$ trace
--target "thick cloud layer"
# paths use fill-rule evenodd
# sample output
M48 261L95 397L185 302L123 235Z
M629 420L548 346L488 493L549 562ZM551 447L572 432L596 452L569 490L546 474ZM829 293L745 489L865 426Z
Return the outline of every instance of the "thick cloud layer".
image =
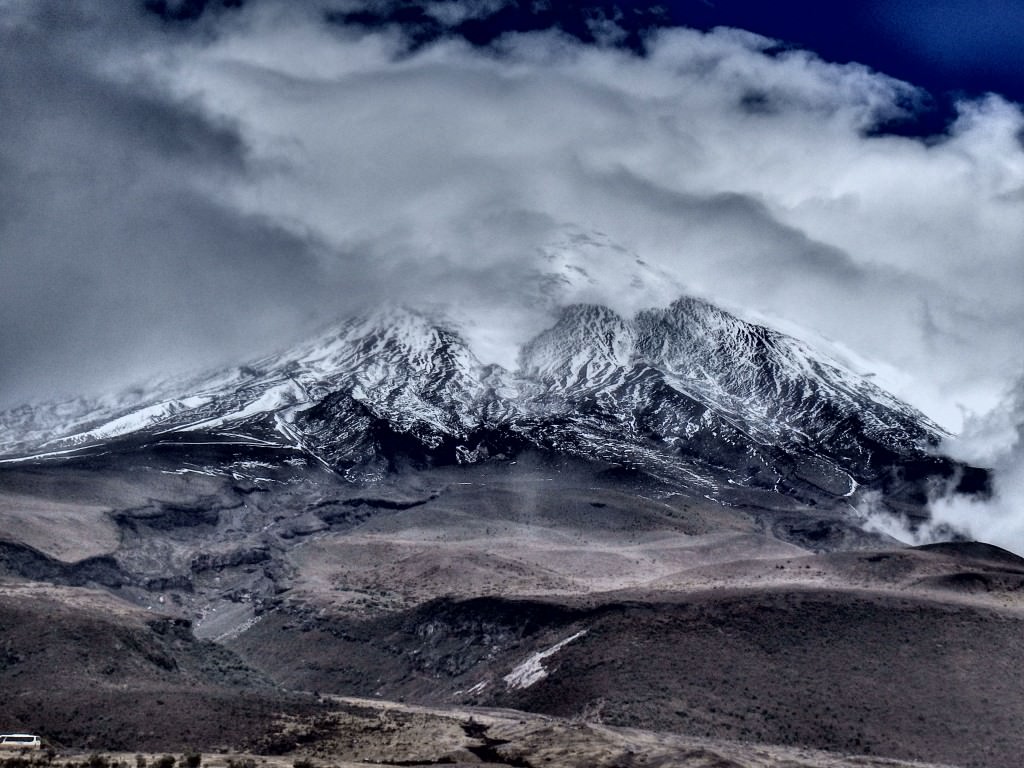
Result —
M635 282L638 258L649 275L812 337L830 338L906 399L955 430L963 409L980 414L996 406L1023 364L1020 340L1024 317L1024 119L1019 108L996 97L961 104L960 119L940 141L871 136L871 128L916 100L912 88L855 65L829 65L802 51L778 52L769 41L739 31L665 31L648 41L648 56L579 44L554 34L515 35L484 51L453 40L406 52L395 30L366 31L327 24L316 5L266 1L182 27L107 3L0 3L0 197L0 400L7 404L63 392L103 389L154 373L243 358L286 342L324 320L382 301L459 305L486 356L509 363L517 341L546 324L552 303L575 300L605 301L628 313L644 301L622 284ZM576 266L603 259L595 277L551 285L552 249L579 250ZM606 261L622 259L621 281Z
M854 66L827 66L806 53L767 56L768 41L735 32L667 32L651 43L649 58L585 47L548 35L511 37L500 55L484 54L453 42L395 61L395 38L326 29L317 20L267 6L239 20L219 41L188 50L172 65L181 94L199 95L208 110L239 123L254 154L278 169L234 189L233 203L246 212L293 224L341 250L341 267L353 252L372 252L382 295L410 300L425 287L459 298L508 289L507 270L526 269L533 254L565 225L604 232L611 240L674 274L689 289L737 306L788 319L905 371L911 378L901 393L943 421L955 425L957 400L976 410L990 404L1020 360L1024 179L1020 111L996 99L963 105L961 118L946 141L929 146L907 139L863 137L867 129L908 101L908 88ZM614 302L619 286L609 285L599 298Z

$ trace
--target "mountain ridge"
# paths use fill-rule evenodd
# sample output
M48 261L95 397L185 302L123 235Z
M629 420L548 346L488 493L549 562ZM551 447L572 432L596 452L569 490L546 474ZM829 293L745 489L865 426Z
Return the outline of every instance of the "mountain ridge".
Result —
M89 409L88 401L3 413L0 453L5 463L70 458L121 444L145 445L193 439L262 448L297 462L307 461L358 481L382 477L399 460L418 465L479 462L528 448L557 451L637 470L726 502L738 487L780 493L813 502L852 498L861 486L903 485L909 470L912 496L920 500L962 470L934 452L945 433L920 412L791 336L741 319L701 299L682 297L666 308L643 310L630 319L596 303L564 306L553 325L522 346L516 371L480 361L454 324L439 316L408 308L390 308L347 320L305 343L246 365L167 385L148 399L133 391L126 406Z

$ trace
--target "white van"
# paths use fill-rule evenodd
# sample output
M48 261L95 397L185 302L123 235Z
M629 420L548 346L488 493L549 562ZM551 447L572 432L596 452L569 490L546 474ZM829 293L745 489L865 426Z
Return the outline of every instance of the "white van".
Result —
M25 734L0 734L0 749L14 749L37 750L41 748L41 741L39 737L35 735Z

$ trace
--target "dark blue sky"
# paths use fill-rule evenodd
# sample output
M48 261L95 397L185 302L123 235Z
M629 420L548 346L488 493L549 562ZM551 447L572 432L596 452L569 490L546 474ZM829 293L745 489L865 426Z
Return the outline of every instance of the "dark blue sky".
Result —
M991 91L1024 103L1024 3L1020 0L858 0L854 2L823 2L812 0L776 0L772 2L752 2L748 0L685 0L666 4L674 21L706 27L718 24L744 28L813 50L825 59L838 62L856 61L930 91L937 100L937 107L946 114L950 100L960 96L978 96Z

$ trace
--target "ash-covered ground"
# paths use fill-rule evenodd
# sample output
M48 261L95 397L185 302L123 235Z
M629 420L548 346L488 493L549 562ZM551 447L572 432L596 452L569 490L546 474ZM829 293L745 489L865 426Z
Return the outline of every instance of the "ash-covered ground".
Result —
M859 529L848 502L809 506L784 498L722 504L617 468L533 453L472 467L400 468L383 482L356 486L313 468L286 473L249 456L229 475L151 453L91 458L88 464L18 466L0 471L0 724L5 731L37 731L62 748L120 750L234 750L409 765L454 762L506 765L872 765L840 754L994 768L1016 766L1023 747L1024 689L1018 673L1019 641L1024 631L1024 560L990 546L967 543L908 548ZM365 697L366 704L340 704L337 697Z

